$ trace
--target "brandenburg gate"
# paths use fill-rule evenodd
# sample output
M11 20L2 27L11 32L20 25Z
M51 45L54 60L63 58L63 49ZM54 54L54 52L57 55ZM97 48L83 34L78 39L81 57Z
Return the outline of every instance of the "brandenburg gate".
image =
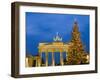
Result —
M40 58L40 62L39 66L41 66L42 62L42 53L45 53L46 57L45 55L46 59L45 65L48 66L48 53L51 52L52 54L52 66L56 65L55 64L54 54L55 52L59 52L60 54L60 64L63 65L64 65L63 56L63 52L67 52L66 53L68 56L67 51L68 53L68 48L70 45L66 43L64 43L62 42L62 38L59 37L58 32L55 38L54 37L54 42L50 43L39 43L39 48L38 46L39 51L39 55L41 59Z

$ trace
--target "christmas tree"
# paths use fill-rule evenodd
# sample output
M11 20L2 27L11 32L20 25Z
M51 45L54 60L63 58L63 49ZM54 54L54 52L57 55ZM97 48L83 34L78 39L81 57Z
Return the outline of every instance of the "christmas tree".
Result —
M80 34L77 21L75 21L74 24L72 34L71 44L72 44L69 49L67 60L67 64L80 64L84 62L85 64L86 60L85 62L86 58L84 58L85 53L84 48L84 47L81 41Z

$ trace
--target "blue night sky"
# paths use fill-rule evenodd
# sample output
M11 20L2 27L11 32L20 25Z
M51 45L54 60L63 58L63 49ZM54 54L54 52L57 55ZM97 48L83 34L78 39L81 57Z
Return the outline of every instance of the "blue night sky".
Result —
M67 14L58 14L44 13L40 13L26 12L26 52L27 54L36 55L38 54L38 48L37 48L39 43L42 42L53 42L53 38L56 34L58 31L61 37L62 35L62 41L65 42L69 42L71 39L71 35L73 34L71 34L75 18L77 20L80 33L81 33L81 39L87 53L88 52L89 54L89 25L90 27L89 19L90 19L89 15L83 15ZM56 58L57 60L57 56L55 56ZM58 56L60 55L58 54L57 54Z

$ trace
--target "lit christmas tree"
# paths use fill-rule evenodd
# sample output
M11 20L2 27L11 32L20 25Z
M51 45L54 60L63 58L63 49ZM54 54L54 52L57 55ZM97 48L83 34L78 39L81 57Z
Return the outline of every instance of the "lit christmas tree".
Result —
M79 64L87 62L86 61L86 57L84 57L85 55L84 47L82 43L80 38L80 34L77 21L75 21L74 24L72 33L72 37L71 44L72 44L69 49L67 60L67 64Z

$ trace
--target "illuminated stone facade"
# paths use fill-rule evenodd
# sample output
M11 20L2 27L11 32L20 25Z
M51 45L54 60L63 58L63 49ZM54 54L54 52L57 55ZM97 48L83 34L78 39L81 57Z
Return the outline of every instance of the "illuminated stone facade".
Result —
M55 41L57 42L49 43L50 44L46 43L40 43L38 49L39 47L39 54L42 59L42 53L45 53L46 55L46 66L48 66L48 53L51 52L52 54L52 64L54 67L55 63L54 54L55 52L59 52L60 54L60 64L63 65L64 64L63 61L64 63L63 58L63 52L66 52L67 55L69 47L71 44L67 44L62 42L57 41L59 42Z

